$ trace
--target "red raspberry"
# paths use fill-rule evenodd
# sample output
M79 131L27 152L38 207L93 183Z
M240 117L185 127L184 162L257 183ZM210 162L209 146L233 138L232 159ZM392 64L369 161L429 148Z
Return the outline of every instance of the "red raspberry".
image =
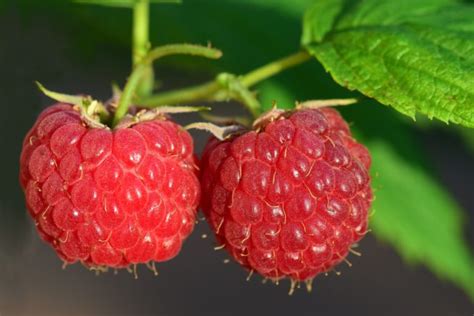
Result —
M88 127L77 111L69 104L56 104L43 111L25 138L20 163L20 182L25 193L27 207L35 221L40 236L51 245L62 259L69 263L80 261L91 267L125 267L131 264L167 261L178 254L184 239L193 231L200 191L193 149L193 141L189 134L178 125L168 120L160 119L139 123L130 127L114 129Z
M205 148L202 161L201 183L203 192L202 207L206 217L218 239L242 266L274 280L287 277L295 281L309 281L319 273L327 271L345 259L352 244L360 240L367 231L368 212L372 199L368 170L370 166L370 155L366 148L353 139L347 124L335 109L328 108L318 109L306 109L282 113L262 123L259 129L233 136L223 141L212 138Z

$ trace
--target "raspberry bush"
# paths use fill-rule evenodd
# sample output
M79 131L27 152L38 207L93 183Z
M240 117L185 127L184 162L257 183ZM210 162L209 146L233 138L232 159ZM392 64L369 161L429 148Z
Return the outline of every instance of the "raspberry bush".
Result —
M132 71L123 87L115 86L112 98L103 103L86 94L68 95L41 89L60 104L44 109L25 138L20 161L20 183L25 193L26 203L41 236L68 263L78 261L89 267L120 267L169 259L178 253L182 243L192 230L201 189L201 207L216 236L217 247L224 247L244 267L274 280L286 277L294 282L308 281L344 260L351 248L371 227L377 237L394 245L401 254L412 262L422 262L438 274L462 287L472 296L472 255L462 235L460 209L434 175L408 123L360 95L355 99L312 100L301 103L295 101L307 96L338 97L342 91L334 87L322 70L329 72L335 82L350 90L354 90L413 118L416 114L474 128L472 69L472 5L464 2L407 0L353 1L346 0L286 1L246 1L238 6L232 1L198 1L159 11L158 35L173 39L178 34L200 42L212 40L224 46L228 56L213 67L220 72L209 82L170 91L157 91L153 62L165 56L180 54L218 59L223 53L209 45L173 44L152 48L149 37L149 4L160 0L77 0L77 2L133 9ZM183 128L171 120L169 114L206 109L187 105L230 101L245 107L249 115L241 117L220 117L213 114L201 115L211 123L195 122ZM113 38L130 33L122 18L111 19L113 9L99 10L89 9L77 29L87 29L87 41L93 41L95 33ZM198 163L187 128L205 128L214 134ZM301 45L296 52L242 74L242 65L254 65L287 53L296 40L285 35L292 34L304 11ZM317 59L323 67L301 67L280 80L268 80L282 71L312 60ZM203 20L227 2L234 8ZM377 209L377 215L368 220L370 208ZM332 106L349 105L340 109L342 116ZM191 62L194 70L204 65ZM263 20L261 9L270 14Z

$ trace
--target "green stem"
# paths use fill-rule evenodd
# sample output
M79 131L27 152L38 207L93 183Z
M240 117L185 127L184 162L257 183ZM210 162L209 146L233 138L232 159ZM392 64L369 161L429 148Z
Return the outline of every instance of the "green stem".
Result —
M251 113L255 118L259 116L261 109L260 103L255 96L249 89L247 86L243 85L242 81L236 75L225 73L221 73L215 80L220 83L221 87L226 93L222 96L216 95L215 99L219 101L221 97L229 99L232 98L242 103Z
M156 95L141 99L138 100L138 104L142 107L147 108L153 108L162 105L172 105L180 103L186 103L198 100L204 100L211 99L215 93L216 93L221 89L221 85L215 81L210 81L210 82L192 87L182 89L174 90L157 94Z
M281 59L275 61L258 68L244 75L240 80L244 86L249 87L259 82L275 75L286 69L293 67L302 63L310 59L312 57L305 51L301 51Z
M142 58L146 56L149 48L149 0L138 0L134 6L133 15L133 42L132 61L134 66L138 64Z
M149 52L149 54L143 59L143 63L151 63L160 58L170 55L174 55L178 54L183 55L190 55L203 57L211 59L217 59L221 57L223 53L219 50L214 48L199 45L191 44L170 44L155 48Z
M261 113L261 105L257 98L255 96L249 89L244 86L240 84L236 89L236 96L245 106L250 112L254 118L257 118Z
M132 40L133 42L132 61L134 67L146 56L150 47L149 36L149 0L138 0L135 4L133 10L133 36ZM154 85L154 74L152 65L149 65L143 74L138 87L137 88L137 95L146 96L151 95Z
M153 49L144 57L141 60L135 67L127 82L118 102L117 108L113 122L114 127L123 117L127 112L130 104L135 96L137 88L143 75L147 70L148 67L156 60L163 57L177 54L194 55L214 59L220 58L222 55L221 51L211 48L197 45L185 44L170 44Z
M137 102L140 106L148 108L153 108L164 104L169 105L204 100L213 100L220 92L224 92L228 88L220 80L218 75L215 80L199 85L182 89L179 89L161 93L147 97L141 98ZM275 75L284 70L300 64L310 59L310 55L305 51L301 51L284 58L275 61L249 72L238 79L243 87L250 87L270 77ZM256 113L255 109L249 108L252 113Z

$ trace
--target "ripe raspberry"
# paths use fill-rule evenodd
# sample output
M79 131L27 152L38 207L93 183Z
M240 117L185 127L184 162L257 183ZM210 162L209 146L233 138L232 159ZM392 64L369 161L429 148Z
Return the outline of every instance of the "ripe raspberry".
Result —
M51 245L62 259L69 263L80 261L90 267L125 267L131 264L167 261L178 254L184 240L193 230L200 191L193 151L193 142L189 134L178 125L166 119L160 119L138 123L130 127L114 129L89 127L71 105L60 103L45 109L24 139L20 165L20 181L25 194L27 207L35 221L40 236Z
M222 142L212 137L204 151L202 162L201 184L203 193L202 207L206 217L218 240L242 266L274 280L287 277L295 281L309 281L319 273L328 271L347 257L351 245L361 239L367 231L368 212L372 199L368 170L370 166L370 156L366 148L353 139L347 124L335 109L328 108L318 109L306 109L287 112L261 119L259 129L232 136Z

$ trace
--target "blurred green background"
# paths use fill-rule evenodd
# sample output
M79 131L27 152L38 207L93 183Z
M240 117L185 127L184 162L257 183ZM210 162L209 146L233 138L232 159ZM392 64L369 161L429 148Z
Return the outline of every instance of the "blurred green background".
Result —
M0 4L0 57L4 73L0 85L3 112L0 118L2 156L0 189L0 315L187 315L287 314L362 315L467 315L474 310L467 293L473 293L474 276L472 256L474 199L472 195L474 172L474 132L465 128L450 126L418 117L416 123L391 109L365 98L358 104L341 110L360 140L366 143L373 155L373 172L376 198L371 224L373 232L359 246L363 256L350 258L353 268L341 266L342 276L317 277L312 295L298 291L295 297L287 297L286 283L277 287L261 284L257 277L245 283L246 274L234 264L224 265L225 254L213 252L213 238L201 240L201 234L211 235L205 223L200 223L178 258L162 266L159 278L141 269L138 282L125 272L96 277L78 265L61 270L61 263L50 249L39 241L25 210L22 194L17 183L18 160L22 139L40 111L52 102L36 91L33 81L37 79L51 89L68 93L87 93L104 100L110 96L110 85L113 80L122 86L130 70L131 13L129 9L73 4L69 1L2 0ZM187 42L205 44L210 42L225 53L218 62L179 56L164 60L155 65L161 91L210 80L220 70L240 74L300 49L301 16L312 0L188 0L181 4L157 4L152 6L151 37L153 45ZM281 107L292 107L297 100L361 96L346 90L335 83L315 59L256 86L262 103L269 107L275 100ZM230 115L242 114L243 110L235 103L214 104L215 113ZM193 131L197 151L201 151L208 135ZM197 115L181 115L177 120L182 123L200 120Z

